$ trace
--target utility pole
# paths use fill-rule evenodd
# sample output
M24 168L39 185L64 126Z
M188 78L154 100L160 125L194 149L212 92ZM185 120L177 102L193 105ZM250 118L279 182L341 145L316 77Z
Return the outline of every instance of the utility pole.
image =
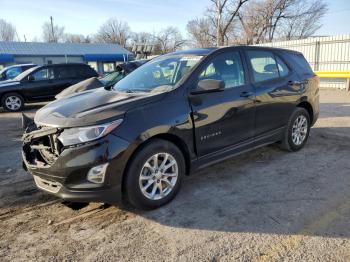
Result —
M17 37L17 41L20 42L20 38L19 38L17 30L16 29L16 33L15 31Z
M51 28L52 38L50 42L56 42L54 33L53 20L52 16L50 16Z

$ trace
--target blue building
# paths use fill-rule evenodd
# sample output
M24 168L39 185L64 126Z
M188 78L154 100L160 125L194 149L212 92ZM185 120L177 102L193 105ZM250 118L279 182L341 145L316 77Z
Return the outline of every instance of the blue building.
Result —
M30 42L0 42L0 69L9 65L33 63L38 65L74 62L87 63L98 72L103 74L114 70L116 65L117 64L126 61L134 60L134 54L117 44L110 44L70 43L52 43Z

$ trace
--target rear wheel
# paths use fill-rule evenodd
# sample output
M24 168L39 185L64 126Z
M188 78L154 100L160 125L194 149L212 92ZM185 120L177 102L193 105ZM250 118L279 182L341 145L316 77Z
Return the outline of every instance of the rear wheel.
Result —
M24 100L22 96L20 94L16 93L8 93L3 96L1 102L2 106L6 111L13 112L17 112L22 110L24 106Z
M132 159L127 172L125 187L127 198L132 205L138 208L145 209L153 209L161 206L171 201L176 195L180 188L182 178L185 172L185 162L182 153L175 145L167 141L155 139L140 150Z
M283 140L282 139L281 145L282 149L289 151L297 151L304 147L308 139L310 130L310 117L308 112L303 108L296 108L289 120L288 123Z

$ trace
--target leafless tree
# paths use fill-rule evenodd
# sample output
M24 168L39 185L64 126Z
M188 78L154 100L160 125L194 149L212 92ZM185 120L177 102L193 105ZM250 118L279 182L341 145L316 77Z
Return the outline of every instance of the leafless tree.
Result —
M212 22L216 30L216 38L217 46L221 46L228 42L229 37L228 34L233 31L233 23L235 18L238 18L239 11L242 7L249 0L210 0L212 4L207 11L207 15L208 19Z
M131 40L132 44L153 44L155 40L155 38L153 34L148 32L133 32L131 36Z
M281 27L280 32L281 37L286 40L297 39L302 39L311 36L322 26L320 22L322 18L326 13L328 9L327 4L322 1L317 0L310 3L300 2L296 5L294 12L289 19L286 20Z
M2 19L0 19L0 41L14 41L16 36L16 29L14 25Z
M130 27L127 23L114 18L110 18L101 26L96 36L96 40L100 42L109 43L116 43L124 47L126 47L128 39L130 39L131 35Z
M199 47L201 48L215 46L216 44L216 36L215 29L213 25L209 19L205 17L206 18L197 18L189 21L187 25L187 31L190 37L190 44L191 44L195 47Z
M313 0L313 2L306 0L258 0L252 1L240 11L239 16L241 24L243 40L244 43L251 44L266 42L270 42L277 38L282 38L287 39L304 37L312 35L320 26L319 22L327 10L327 5L321 0Z
M90 43L91 41L90 37L89 36L85 36L81 34L71 34L69 33L65 35L65 42L70 43Z
M183 38L179 30L175 27L170 26L162 30L155 35L156 45L156 49L162 54L164 54L175 51L181 48L186 42Z
M58 26L59 25L55 25L54 26L53 21L51 17L51 22L45 22L42 27L42 37L45 43L46 42L53 42L51 43L63 42L64 40L65 35L64 31L64 27Z
M267 22L264 13L265 15L264 7L259 4L260 3L256 2L252 2L241 11L238 16L241 24L241 42L245 44L253 44L261 42L265 36L267 28Z

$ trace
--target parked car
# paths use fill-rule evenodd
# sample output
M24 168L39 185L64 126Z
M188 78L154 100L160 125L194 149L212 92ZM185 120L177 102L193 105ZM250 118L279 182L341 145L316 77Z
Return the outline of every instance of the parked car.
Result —
M102 87L109 89L115 84L127 75L145 63L150 60L135 60L137 61L132 61L117 65L116 71L110 73L104 76L99 78L95 77L85 80L67 88L63 90L63 91L56 95L56 99L58 99L77 93L85 91Z
M32 67L11 80L0 82L0 99L2 107L6 110L14 112L22 110L25 103L28 103L53 100L55 96L64 89L72 85L85 79L97 76L97 73L89 66L85 64L75 63L56 64Z
M101 202L114 203L121 194L133 205L139 208L151 209L164 205L173 199L179 190L184 176L197 169L225 159L231 156L272 143L278 143L284 150L297 151L304 147L308 139L310 128L319 116L319 80L301 53L288 50L259 47L236 46L216 49L200 49L178 52L161 56L147 63L117 83L111 91L104 90L88 91L55 101L45 106L36 113L33 123L29 125L23 137L23 155L24 167L33 175L37 186L41 189L64 199L77 202Z
M38 66L34 64L19 64L21 65L16 65L10 66L3 68L0 72L0 81L4 81L13 79L23 72L33 67Z

